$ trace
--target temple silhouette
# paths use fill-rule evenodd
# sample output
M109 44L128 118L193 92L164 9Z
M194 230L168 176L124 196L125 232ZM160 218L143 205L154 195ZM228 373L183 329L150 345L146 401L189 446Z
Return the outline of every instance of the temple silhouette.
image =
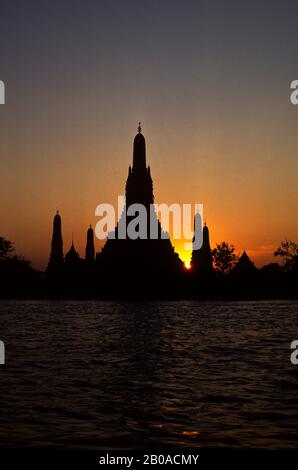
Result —
M84 261L80 258L73 241L69 251L63 257L62 222L58 210L54 218L50 257L46 273L49 280L57 285L63 279L63 285L70 283L73 288L83 284L77 282L82 275L87 276L90 285L94 287L97 279L99 290L110 295L116 290L118 295L125 296L136 295L145 296L153 290L161 295L169 294L180 280L184 270L184 265L173 247L169 236L163 230L155 212L150 211L150 207L154 202L153 183L150 168L146 162L146 144L139 122L138 132L134 139L133 146L133 161L128 170L128 175L125 188L125 205L121 216L113 232L107 239L102 251L95 256L94 232L91 226L88 228L85 255ZM135 204L140 204L145 207L147 215L146 231L145 238L139 237L131 240L127 232L128 226L135 216L129 214L129 208ZM150 237L151 230L153 223L157 230L156 240Z
M54 217L50 255L46 271L40 278L34 273L34 282L38 279L36 290L30 284L30 289L40 297L77 298L121 298L125 299L178 298L255 298L292 296L296 290L294 286L296 279L295 275L286 275L274 267L261 270L257 269L244 250L231 272L226 276L220 276L214 268L213 257L210 242L209 230L205 222L203 227L200 213L194 216L194 228L193 247L191 259L191 270L187 270L175 250L168 235L163 230L153 207L154 201L153 182L149 165L146 160L146 142L139 122L138 130L133 142L133 154L132 163L129 167L125 190L125 206L113 232L109 233L101 252L95 253L94 231L91 225L87 228L85 254L82 259L75 247L74 239L65 255L63 251L62 220L58 210ZM146 231L133 239L128 235L128 227L131 222L136 220L136 213L129 210L137 204L141 204L146 210ZM201 234L202 246L198 250L195 242ZM155 238L151 237L151 227L155 227Z
M146 162L146 143L139 123L138 132L133 141L133 165L129 166L125 192L125 206L112 238L108 237L101 253L97 256L97 260L103 267L108 277L116 277L121 283L128 275L133 288L140 292L146 292L152 282L155 286L155 290L159 290L160 282L163 290L174 281L176 276L182 269L183 264L173 247L170 238L162 238L162 235L167 235L163 232L155 211L150 218L150 207L154 202L153 184L150 169ZM127 212L135 204L140 204L145 207L147 216L145 238L131 239L127 231L128 224L135 218ZM150 232L153 224L157 229L157 239L151 239ZM126 238L119 238L119 231L124 234Z

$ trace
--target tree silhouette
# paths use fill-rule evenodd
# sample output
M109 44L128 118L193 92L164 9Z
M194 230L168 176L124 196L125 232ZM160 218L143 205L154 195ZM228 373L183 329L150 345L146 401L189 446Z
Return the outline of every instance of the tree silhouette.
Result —
M212 249L212 254L215 270L221 274L226 274L230 272L234 268L236 264L239 259L239 256L235 254L235 249L234 245L230 245L226 242L221 242L220 244L216 244L216 248Z
M0 237L0 261L2 261L11 258L14 253L14 247L12 242L8 240L1 236Z
M294 271L292 270L298 271L298 245L294 242L289 240L285 240L285 241L281 243L277 250L274 252L274 256L278 257L279 256L283 258L284 260L284 269L287 271Z

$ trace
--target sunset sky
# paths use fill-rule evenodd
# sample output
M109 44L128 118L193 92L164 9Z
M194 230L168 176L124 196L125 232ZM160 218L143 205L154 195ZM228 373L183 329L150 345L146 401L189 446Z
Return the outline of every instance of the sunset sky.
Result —
M49 257L53 215L58 207L62 217L64 252L69 249L73 231L75 246L83 257L85 247L86 233L89 223L96 224L95 209L100 202L116 203L117 196L123 194L129 165L132 161L132 143L140 120L147 145L147 162L151 167L156 203L203 203L212 246L224 240L234 244L239 252L245 248L258 266L273 260L272 252L285 237L298 241L297 203L298 199L298 107L290 103L290 82L298 78L298 2L291 0L203 0L116 0L112 2L99 0L19 1L1 3L0 20L0 78L6 84L6 104L0 106L0 235L14 241L18 253L32 260L34 266L44 269ZM183 251L183 244L175 243L181 258L186 261L191 254Z

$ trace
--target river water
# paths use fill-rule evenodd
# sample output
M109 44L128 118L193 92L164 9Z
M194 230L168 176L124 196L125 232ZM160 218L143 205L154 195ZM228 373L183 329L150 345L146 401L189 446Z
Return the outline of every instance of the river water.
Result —
M0 306L0 339L5 342L6 364L0 366L0 446L54 447L88 449L134 449L172 446L203 447L210 446L283 448L296 446L298 435L298 367L290 363L290 343L298 337L298 301L219 302L176 301L172 302L30 301L1 301Z

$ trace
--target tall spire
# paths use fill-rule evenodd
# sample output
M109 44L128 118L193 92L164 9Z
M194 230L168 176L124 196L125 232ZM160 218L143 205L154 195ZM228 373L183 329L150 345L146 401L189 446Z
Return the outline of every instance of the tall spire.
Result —
M58 209L53 221L53 232L51 244L51 250L50 257L48 265L48 269L53 268L60 268L63 264L63 249L62 228L62 224L60 215Z
M203 237L203 243L201 249L193 249L191 263L192 269L198 273L202 274L206 274L211 273L213 269L213 265L212 256L209 237L209 230L207 226L205 221L202 233ZM201 220L200 215L195 215L195 234L198 227L197 228L198 221L201 225Z
M141 124L139 121L138 132L134 138L133 147L133 165L129 169L126 187L126 203L127 207L132 204L137 203L145 205L146 207L154 202L153 191L153 185L149 167L146 167L146 146L145 139L141 131Z
M154 204L153 185L150 168L146 166L146 146L140 122L133 143L133 166L129 168L125 191L125 205L114 232L108 238L100 254L96 259L106 269L108 281L103 280L113 287L115 279L119 278L119 291L126 297L134 286L137 296L150 293L153 283L162 284L164 290L164 282L168 283L169 288L173 289L171 270L181 270L182 264L171 243L170 238L163 238L161 225L156 212L151 210L150 204ZM134 240L128 236L123 236L129 234L128 228L131 223L136 225L138 216L133 214L129 210L133 204L142 204L146 209L147 214L146 223L146 237L143 236L143 227L139 226L139 236Z
M145 139L142 133L140 132L142 131L141 127L141 123L139 121L138 132L136 136L135 136L133 148L133 168L132 166L133 171L140 173L146 171L146 148Z
M94 237L94 233L91 224L88 230L87 231L87 240L86 245L85 258L86 262L91 263L95 262L94 261L95 256Z

